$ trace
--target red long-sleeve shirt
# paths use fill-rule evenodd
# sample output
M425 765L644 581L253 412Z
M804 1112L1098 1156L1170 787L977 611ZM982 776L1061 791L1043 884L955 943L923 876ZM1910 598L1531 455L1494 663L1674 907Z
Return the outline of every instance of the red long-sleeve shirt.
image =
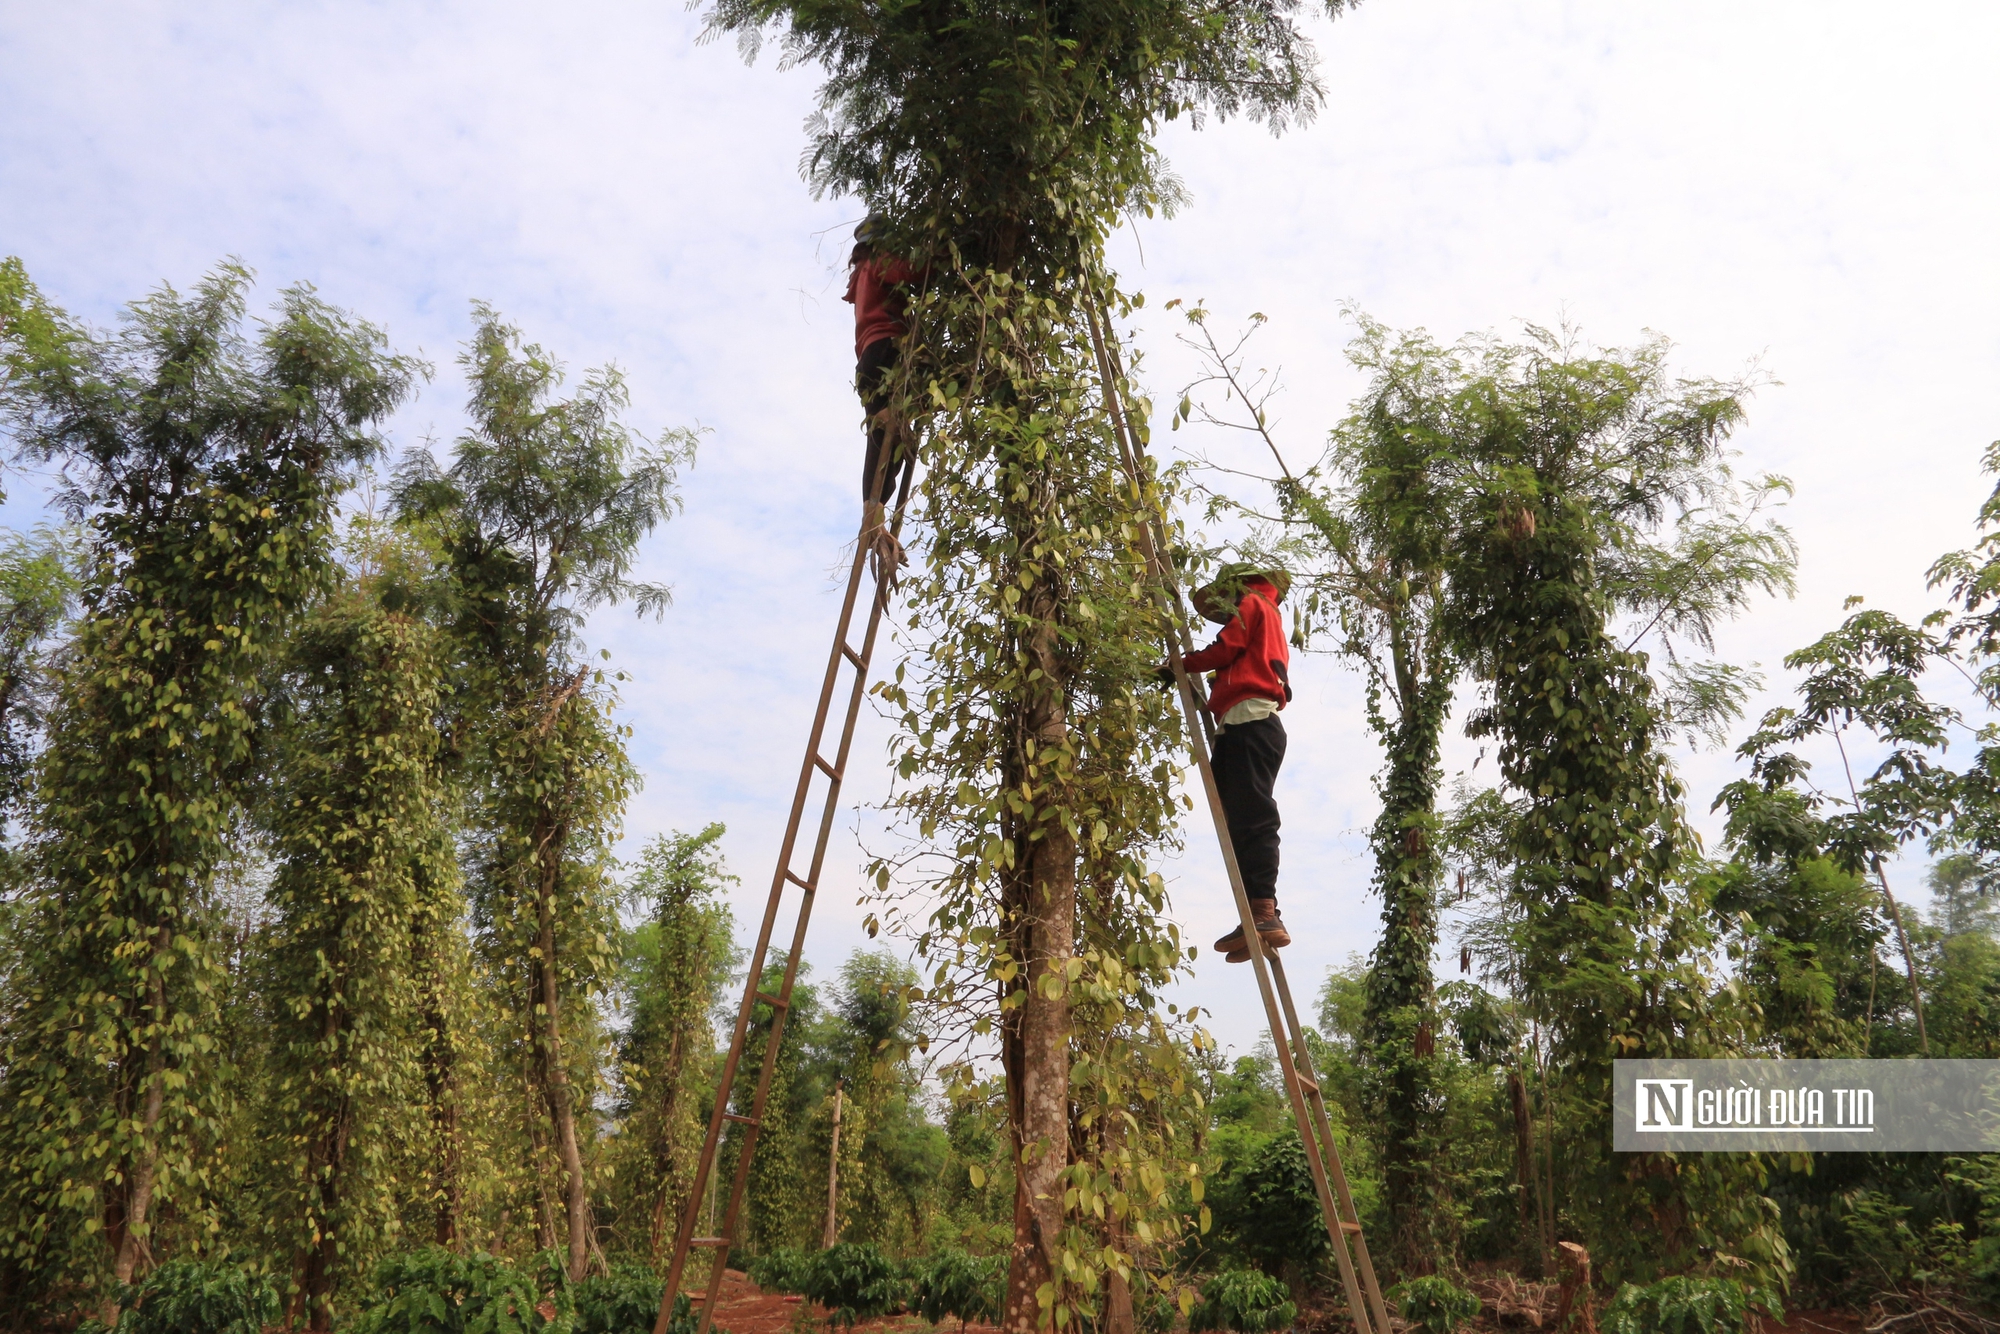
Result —
M1260 697L1275 701L1281 709L1290 697L1288 678L1289 650L1276 600L1276 588L1264 579L1248 579L1236 614L1211 646L1185 656L1184 665L1189 672L1214 672L1207 705L1217 719L1244 698Z
M905 298L899 287L916 277L916 270L905 261L876 256L863 260L853 266L844 300L855 305L857 358L871 344L886 338L899 338L907 331L904 319Z

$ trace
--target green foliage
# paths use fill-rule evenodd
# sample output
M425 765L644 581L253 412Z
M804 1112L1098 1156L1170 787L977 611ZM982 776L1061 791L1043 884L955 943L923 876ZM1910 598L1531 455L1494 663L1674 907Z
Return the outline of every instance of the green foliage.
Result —
M619 1045L617 1109L623 1127L615 1151L614 1190L619 1201L618 1228L625 1247L644 1250L652 1264L662 1263L685 1201L713 1097L709 1058L715 1043L709 1017L722 1001L733 957L731 913L720 895L736 880L724 867L717 845L725 827L713 823L693 836L676 832L649 842L627 887L628 902L643 915L640 924L624 934L617 1000L627 1023Z
M385 1259L375 1270L372 1299L353 1326L355 1334L541 1334L569 1334L568 1298L562 1288L538 1285L529 1275L486 1253L459 1254L439 1248L431 1248Z
M1230 1270L1216 1275L1203 1285L1199 1302L1188 1315L1188 1334L1203 1334L1207 1331L1234 1331L1238 1334L1265 1334L1286 1328L1297 1318L1297 1308L1282 1281L1255 1270Z
M604 674L582 662L576 634L591 607L630 598L643 612L665 609L669 590L629 579L639 540L678 510L677 475L692 456L694 434L678 430L652 446L618 420L628 396L616 369L591 372L574 398L558 400L562 368L488 308L475 306L477 328L460 361L471 381L471 429L458 439L449 471L419 450L398 471L395 499L399 520L437 546L447 577L431 595L452 641L474 847L468 879L482 951L518 1044L512 1055L545 1109L561 1188L570 1277L581 1278L589 1248L588 1120L576 1114L595 1094L596 1061L574 1061L592 1046L577 1042L614 962L615 913L608 882L619 814L634 778ZM520 1189L524 1204L542 1194L537 1163Z
M1399 426L1454 459L1451 573L1443 624L1487 686L1487 703L1467 726L1472 735L1493 738L1509 801L1498 814L1502 952L1517 993L1550 1032L1550 1053L1579 1109L1604 1105L1614 1056L1698 1055L1727 1049L1733 1034L1710 1014L1705 964L1712 937L1698 910L1676 892L1694 847L1664 743L1678 719L1660 702L1642 640L1706 647L1718 620L1739 610L1754 592L1790 589L1792 548L1787 534L1759 516L1759 504L1783 483L1738 484L1728 467L1727 436L1741 417L1745 385L1674 377L1663 339L1616 352L1581 348L1573 336L1532 329L1524 343L1471 339L1451 349L1364 325L1364 355L1392 383ZM1751 1161L1682 1163L1610 1158L1596 1137L1562 1144L1576 1187L1567 1207L1590 1215L1606 1273L1646 1273L1691 1260L1698 1237L1710 1234L1775 1277L1787 1264ZM1662 1175L1679 1178L1663 1202ZM1629 1224L1649 1218L1659 1235Z
M909 1301L909 1285L901 1268L869 1244L841 1243L814 1256L806 1275L807 1282L803 1295L829 1311L829 1327L848 1327L905 1309Z
M1006 1256L974 1256L948 1247L912 1263L912 1305L917 1314L934 1325L954 1317L962 1323L997 1323L1003 1310Z
M1427 1275L1406 1280L1390 1289L1387 1296L1403 1319L1431 1334L1449 1334L1478 1315L1482 1307L1481 1299L1440 1275Z
M1010 1283L1010 1321L1065 1325L1096 1305L1103 1272L1128 1268L1132 1234L1149 1243L1179 1229L1167 1188L1193 1167L1164 1125L1162 1093L1186 1097L1185 1064L1153 999L1183 958L1149 854L1171 838L1177 725L1169 701L1140 688L1169 629L1149 595L1136 518L1167 502L1154 478L1129 475L1097 365L1095 311L1116 296L1101 277L1103 238L1127 212L1170 203L1175 192L1149 141L1157 126L1186 112L1251 113L1280 124L1313 108L1318 95L1294 3L1104 6L923 12L838 0L721 0L709 10L710 31L734 32L752 52L766 29L781 29L789 57L827 71L808 171L818 188L859 195L890 216L883 245L928 264L927 292L912 304L909 346L889 385L893 410L924 457L925 567L907 581L912 633L928 649L881 694L902 716L896 809L919 839L945 845L924 909L889 891L890 863L874 867L889 925L917 937L937 1024L1000 1035L1015 1146L1035 1151L1013 1160L1041 1236ZM977 1078L960 1067L953 1091L969 1097ZM1087 1159L1070 1162L1072 1127Z
M811 1286L818 1252L780 1245L751 1258L745 1271L752 1282L765 1291L796 1295L804 1295Z
M384 611L368 592L357 588L323 605L298 629L282 694L269 818L278 867L267 896L272 913L261 991L273 1013L265 1102L257 1114L278 1184L269 1203L279 1246L301 1265L308 1309L331 1308L334 1292L347 1277L364 1275L399 1230L397 1189L411 1158L424 1155L429 1124L419 1065L423 977L411 965L431 885L456 886L456 870L439 817L444 795L436 756L440 661L436 637L427 627Z
M1623 1284L1602 1315L1600 1328L1607 1334L1743 1334L1755 1296L1744 1282L1734 1279L1685 1275L1667 1278L1643 1287L1632 1284Z
M1974 854L1957 853L1941 858L1933 863L1926 875L1927 886L1932 893L1934 924L1948 937L1980 932L1990 935L2000 933L2000 903L1993 898L1994 878L1991 870Z
M289 289L253 339L242 330L249 273L227 265L184 296L168 287L129 308L119 334L97 335L47 304L11 260L0 273L0 423L28 457L62 463L68 506L88 522L81 613L56 692L32 819L34 866L20 921L31 971L8 1027L0 1103L0 1258L33 1287L70 1273L87 1282L128 1279L153 1238L156 1210L198 1224L221 1091L214 1067L222 964L214 934L216 876L245 803L260 734L256 695L298 611L331 580L333 508L353 469L383 448L374 426L407 396L422 366L386 352L380 332L324 305L304 286Z
M1019 1089L1029 1067L1046 1072L1047 1100L1015 1104L1014 1134L1027 1143L1076 1144L1079 1153L1038 1154L1025 1166L1049 1257L1056 1269L1016 1284L1061 1324L1098 1302L1103 1270L1199 1221L1174 1208L1170 1188L1199 1166L1170 1123L1193 1091L1186 1053L1205 1040L1162 1004L1158 993L1187 959L1150 858L1175 839L1179 732L1171 699L1143 685L1167 628L1147 589L1133 508L1166 502L1158 480L1143 476L1137 496L1121 462L1102 388L1092 370L1081 292L1044 300L1023 292L1004 274L962 273L925 313L937 345L969 359L939 373L943 397L925 441L928 565L905 581L916 636L926 645L880 692L901 717L895 809L909 833L948 854L910 867L926 877L919 893L892 884L892 863L876 863L880 923L914 938L925 978L924 1023L959 1036L1000 1031L1009 1080ZM976 1082L969 1065L947 1071L954 1096L971 1096Z
M165 1263L120 1294L122 1313L111 1334L259 1334L281 1314L280 1292L270 1278L228 1263L175 1260Z
M623 1263L614 1266L610 1274L588 1277L571 1288L574 1334L650 1334L659 1311L664 1281L643 1265ZM691 1331L695 1323L688 1293L678 1293L670 1325L672 1334Z
M74 531L42 527L30 534L0 533L0 816L16 817L28 784L34 743L53 702L54 681L49 669L49 645L73 609L81 587L82 551Z
M1328 1251L1328 1236L1303 1145L1295 1130L1278 1133L1261 1151L1243 1177L1244 1210L1236 1231L1246 1253L1261 1264L1277 1270L1291 1263L1308 1269Z
M1311 43L1299 29L1297 0L1265 0L1250 7L1216 4L1075 7L1059 16L1020 2L984 10L882 11L848 0L720 0L708 9L709 31L736 33L747 56L755 53L766 28L780 28L787 61L826 70L806 173L819 190L857 195L900 216L918 218L963 249L971 263L1039 283L1090 262L1102 230L1126 212L1177 202L1178 190L1149 141L1157 126L1185 114L1249 114L1279 127L1312 114L1319 100Z

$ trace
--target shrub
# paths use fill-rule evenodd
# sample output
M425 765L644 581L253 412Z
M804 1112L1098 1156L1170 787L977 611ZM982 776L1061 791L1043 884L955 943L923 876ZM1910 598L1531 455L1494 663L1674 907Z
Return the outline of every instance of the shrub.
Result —
M373 1298L354 1326L354 1334L567 1334L571 1327L566 1289L555 1283L544 1293L529 1276L480 1251L466 1256L436 1247L387 1258L375 1269Z
M829 1325L850 1326L907 1308L909 1291L899 1268L871 1244L840 1243L814 1257L805 1296L829 1311Z
M1257 1271L1235 1270L1216 1275L1203 1286L1201 1300L1189 1314L1189 1334L1201 1334L1205 1331L1234 1331L1238 1334L1264 1334L1287 1327L1295 1320L1297 1311L1284 1284L1277 1279Z
M789 1294L805 1294L811 1285L812 1275L818 1256L814 1253L790 1248L780 1247L749 1260L746 1271L752 1282L765 1291Z
M227 1263L172 1260L156 1268L139 1283L125 1288L119 1296L123 1312L115 1328L117 1334L260 1334L265 1324L279 1318L281 1297L272 1280Z
M614 1266L610 1275L586 1278L570 1290L574 1317L574 1334L651 1334L665 1283L642 1264L622 1263ZM686 1292L676 1296L675 1324L692 1309Z
M1643 1287L1630 1283L1623 1285L1605 1311L1601 1324L1602 1334L1740 1334L1746 1327L1752 1296L1745 1284L1737 1280L1711 1277L1674 1276Z
M1482 1305L1478 1297L1441 1276L1434 1275L1410 1279L1391 1289L1388 1295L1404 1319L1431 1334L1449 1334L1478 1314Z
M916 1312L933 1325L955 1316L962 1326L968 1322L997 1323L1003 1309L1007 1260L1005 1256L975 1257L957 1249L944 1249L911 1265L911 1300Z

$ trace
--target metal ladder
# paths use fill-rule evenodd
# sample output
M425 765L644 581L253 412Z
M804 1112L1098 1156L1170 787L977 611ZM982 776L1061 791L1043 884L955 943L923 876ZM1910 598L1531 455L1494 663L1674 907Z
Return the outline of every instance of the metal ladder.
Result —
M1259 988L1297 1131L1303 1143L1356 1334L1391 1334L1392 1327L1335 1141L1325 1101L1280 957L1262 948L1210 762L1214 734L1201 683L1184 669L1183 655L1193 651L1187 612L1176 570L1164 554L1168 549L1163 513L1149 504L1139 536L1157 597L1174 631L1166 645L1188 733ZM1110 320L1100 307L1086 307L1092 346L1135 504L1143 503L1142 447L1130 428L1122 397L1123 374L1106 334Z
M711 1120L677 1232L654 1334L667 1334L689 1255L697 1247L715 1252L698 1322L698 1334L708 1334L743 1200L833 823L859 711L867 689L870 663L890 590L888 578L878 577L869 598L861 648L852 647L849 637L869 563L868 525L865 516L849 574L842 606L767 903L751 959L730 1047L721 1073ZM695 1236L701 1208L726 1125L741 1125L737 1162L720 1224L714 1236ZM730 1111L730 1102L754 1010L761 1003L775 1011L748 1114ZM789 885L801 891L781 984L776 996L760 990L772 936ZM799 833L818 775L825 777L825 796L806 874L800 877L792 868ZM821 748L843 666L851 667L852 677L834 757L828 761ZM914 456L903 462L890 532L899 536L909 496Z

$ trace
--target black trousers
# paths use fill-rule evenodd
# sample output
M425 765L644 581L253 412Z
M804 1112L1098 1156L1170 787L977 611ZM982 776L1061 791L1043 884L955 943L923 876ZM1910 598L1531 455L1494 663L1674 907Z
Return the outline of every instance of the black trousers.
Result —
M1286 751L1287 739L1281 720L1276 715L1224 728L1216 739L1212 764L1231 839L1249 898L1275 900L1280 856L1280 815L1272 791Z
M880 415L889 405L889 393L886 385L887 373L898 361L898 344L892 337L870 343L860 354L857 366L857 389L867 413L867 444L862 482L863 501L874 499L889 503L897 490L899 459L891 458L885 462L883 456L888 431Z

